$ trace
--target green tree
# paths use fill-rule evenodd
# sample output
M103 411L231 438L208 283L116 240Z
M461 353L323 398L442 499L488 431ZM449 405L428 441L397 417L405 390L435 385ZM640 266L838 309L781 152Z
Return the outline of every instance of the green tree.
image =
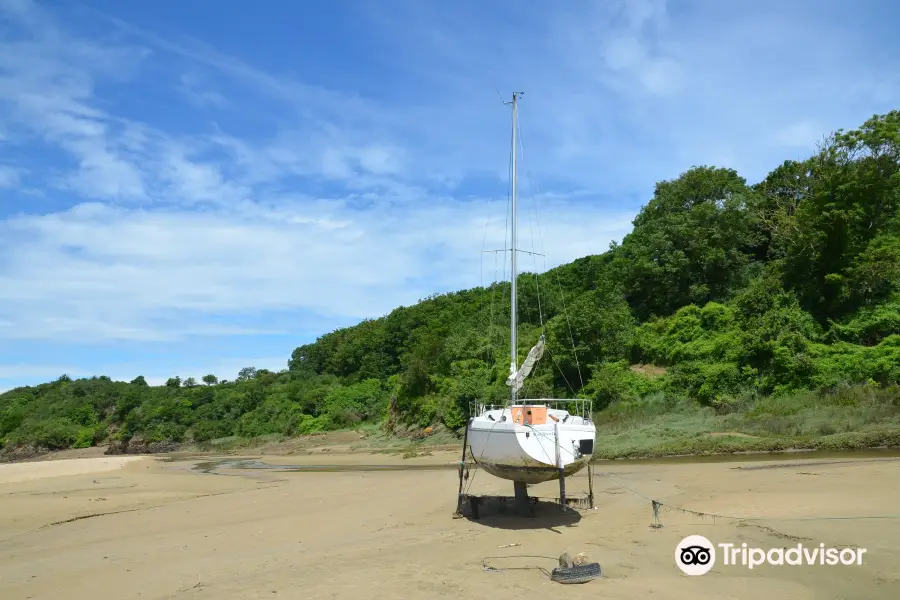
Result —
M591 377L591 365L608 360L622 360L628 358L634 339L635 320L627 303L621 292L614 288L606 290L599 289L582 294L564 313L556 316L548 324L547 342L550 356L541 360L556 367L558 379L557 386L570 392L579 390Z
M697 167L686 172L677 179L657 184L653 199L641 211L634 221L634 229L616 250L615 264L625 284L626 297L638 316L643 319L653 315L668 315L684 305L724 299L748 280L749 270L759 239L755 216L748 208L753 196L744 179L731 169Z
M829 138L818 153L803 165L802 184L797 186L795 201L779 203L772 201L775 226L771 226L776 256L783 256L784 284L797 292L802 304L822 321L842 316L864 304L885 299L898 283L897 251L900 243L900 112L892 111L886 115L872 117L861 128L847 132L840 130Z
M243 381L248 381L255 378L257 375L257 369L253 367L245 367L240 370L237 376L236 381L240 382Z

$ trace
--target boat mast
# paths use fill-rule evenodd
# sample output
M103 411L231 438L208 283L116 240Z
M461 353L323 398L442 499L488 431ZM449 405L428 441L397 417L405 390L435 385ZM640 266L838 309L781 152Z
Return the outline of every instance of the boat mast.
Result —
M514 92L512 96L512 165L511 188L511 313L511 374L518 370L517 359L517 235L517 221L518 217L517 206L517 156L516 152L517 140L517 100L521 93ZM511 404L515 404L517 400L516 386L514 384L511 388Z

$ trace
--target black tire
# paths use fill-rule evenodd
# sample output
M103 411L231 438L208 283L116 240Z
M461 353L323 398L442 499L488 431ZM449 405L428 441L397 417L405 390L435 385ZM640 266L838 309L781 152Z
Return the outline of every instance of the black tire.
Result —
M583 583L597 578L601 576L601 567L599 563L589 563L583 565L571 567L559 567L554 569L551 573L551 580L564 584L574 584Z

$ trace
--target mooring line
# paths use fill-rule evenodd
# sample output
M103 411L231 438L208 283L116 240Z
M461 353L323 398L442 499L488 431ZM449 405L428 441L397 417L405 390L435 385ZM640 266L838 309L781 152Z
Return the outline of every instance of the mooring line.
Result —
M742 522L761 521L808 521L841 520L893 519L900 519L900 515L833 516L813 517L798 517L794 518L788 517L744 517L699 511L665 503L646 495L616 479L608 473L600 472L599 474L609 479L619 486L651 502L654 521L650 526L656 529L664 527L659 516L659 509L664 508L704 518L723 519Z

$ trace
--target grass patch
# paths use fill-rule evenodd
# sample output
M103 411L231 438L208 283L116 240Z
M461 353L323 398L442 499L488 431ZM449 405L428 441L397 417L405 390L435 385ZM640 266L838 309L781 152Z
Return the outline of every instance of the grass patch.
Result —
M355 449L368 449L377 454L403 454L411 452L422 452L429 450L444 449L444 447L457 447L461 442L460 437L453 431L439 425L429 429L423 429L416 427L403 428L399 427L390 432L385 431L381 425L372 425L367 428L369 432L366 438L351 446Z
M270 451L276 454L300 452L315 448L336 445L344 446L351 451L362 452L366 451L376 454L398 455L407 458L431 456L431 451L458 447L460 440L453 432L441 427L437 427L427 433L419 428L398 430L393 433L385 432L381 423L363 423L353 427L314 433L297 437L274 434L254 437L231 436L182 445L181 451L191 452L206 452L220 454L232 454L249 451L266 453Z
M195 442L183 445L183 450L187 451L220 453L225 454L233 453L241 450L254 449L279 443L285 440L286 436L273 434L256 437L251 437L231 436L209 440L201 442Z
M805 392L777 397L757 397L749 395L729 400L713 408L660 392L635 401L618 402L596 415L597 433L596 457L609 459L674 455L780 451L798 449L835 451L900 446L900 389L869 386L849 386L821 392Z

